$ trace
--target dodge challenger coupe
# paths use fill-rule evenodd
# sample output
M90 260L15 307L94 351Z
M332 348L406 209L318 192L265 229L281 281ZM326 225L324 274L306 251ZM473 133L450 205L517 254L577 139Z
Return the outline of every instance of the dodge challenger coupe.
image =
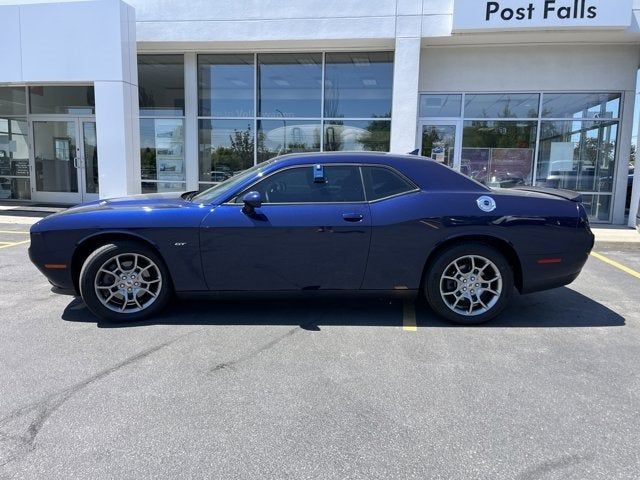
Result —
M454 322L468 324L485 322L500 313L506 306L515 286L522 294L567 285L578 276L594 243L587 215L576 192L530 187L491 189L443 165L419 156L379 153L316 153L285 155L254 166L201 193L153 194L103 200L74 207L39 221L31 229L30 259L60 292L78 294L97 317L118 321L138 320L160 312L173 295L203 294L294 293L367 292L383 296L392 293L408 295L422 294L436 313Z

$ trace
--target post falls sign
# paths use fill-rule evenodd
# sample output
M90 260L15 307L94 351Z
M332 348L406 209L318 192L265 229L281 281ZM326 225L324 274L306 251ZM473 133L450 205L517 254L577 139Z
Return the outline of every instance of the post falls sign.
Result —
M631 25L632 7L632 0L536 0L532 1L520 0L454 0L453 32L493 30L546 29L552 30L570 28L627 28Z

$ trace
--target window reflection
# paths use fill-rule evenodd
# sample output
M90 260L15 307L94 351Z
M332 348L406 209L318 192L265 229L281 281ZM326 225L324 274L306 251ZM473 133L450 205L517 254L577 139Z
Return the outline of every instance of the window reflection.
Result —
M93 86L34 86L29 88L29 97L31 114L61 114L90 115L95 113L95 98Z
M464 121L463 146L461 154L461 172L489 186L496 187L511 187L519 185L531 185L536 137L537 123L533 122L469 121Z
M232 117L254 117L254 55L198 55L199 116Z
M184 63L182 55L138 55L138 71L140 116L184 116Z
M541 123L541 132L537 178L537 185L589 192L613 192L614 172L616 152L617 122L579 121L546 121Z
M258 120L258 136L257 147L258 163L270 158L288 153L320 151L320 121L311 121L282 119L283 120Z
M619 118L621 94L617 93L570 93L568 94L544 94L542 108L542 116L546 118Z
M241 120L199 120L199 163L200 167L199 178L200 182L220 182L226 180L236 173L252 166L254 162L254 146L253 121Z
M171 192L178 192L185 191L186 187L185 183L169 182L141 182L141 192L144 194L152 193Z
M373 119L375 120L349 121L329 121L324 123L324 151L388 151L390 143L390 121L382 119Z
M184 131L182 119L140 119L141 144L140 146L142 179L168 181L185 180L184 155Z
M461 113L462 95L458 94L448 95L429 95L420 95L420 111L419 115L422 117L440 118L445 117L459 117Z
M534 118L538 116L539 102L539 94L467 94L465 97L465 118Z
M612 195L583 195L583 204L587 213L590 218L603 222L610 221L610 216Z
M0 115L26 115L27 111L26 100L26 91L25 87L0 87Z
M321 54L299 53L301 54L258 54L258 115L262 117L280 117L284 118L299 117L319 118L321 114L321 93L322 59Z
M325 99L324 114L325 118L350 118L391 117L393 69L393 52L354 52L352 53L326 53L325 58Z
M0 118L0 199L30 199L30 170L28 146L28 128L26 118L16 117L12 118Z

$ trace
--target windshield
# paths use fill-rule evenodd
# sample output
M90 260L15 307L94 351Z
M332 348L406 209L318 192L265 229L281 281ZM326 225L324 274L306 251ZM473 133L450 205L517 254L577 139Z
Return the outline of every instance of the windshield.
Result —
M229 194L239 185L245 180L263 169L275 160L268 160L236 174L224 181L194 196L191 201L198 203L210 203L214 198L228 194Z

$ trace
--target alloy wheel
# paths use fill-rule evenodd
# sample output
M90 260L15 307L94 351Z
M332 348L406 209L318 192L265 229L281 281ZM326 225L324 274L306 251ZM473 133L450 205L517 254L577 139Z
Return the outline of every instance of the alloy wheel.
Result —
M480 315L490 310L498 301L501 295L503 287L502 277L499 268L490 260L480 255L465 255L454 260L445 268L441 276L439 288L441 297L450 310L460 315L470 317Z
M96 274L94 284L95 292L102 305L115 312L122 313L135 313L146 309L156 301L162 289L162 275L158 266L150 259L143 255L135 253L125 253L116 255L104 262Z

